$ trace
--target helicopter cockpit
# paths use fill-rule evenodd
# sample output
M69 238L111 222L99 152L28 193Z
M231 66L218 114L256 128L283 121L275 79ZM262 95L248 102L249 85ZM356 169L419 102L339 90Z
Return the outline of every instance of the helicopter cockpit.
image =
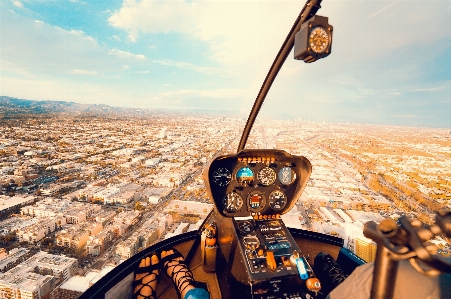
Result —
M212 298L323 298L320 281L316 278L311 266L311 257L322 251L327 251L346 264L348 272L364 262L349 251L343 249L343 240L333 236L286 227L280 216L292 209L306 186L312 170L311 162L305 157L292 155L282 150L254 149L244 149L245 144L259 110L270 87L288 54L295 46L295 58L309 63L327 56L331 53L332 27L327 22L327 18L315 16L321 1L314 0L306 3L283 45L261 89L248 120L237 153L216 157L204 171L204 179L208 194L215 204L215 208L199 231L187 233L165 240L144 250L118 266L114 270L88 289L80 298L129 298L133 295L131 287L134 277L134 271L141 258L150 252L158 252L166 248L174 247L182 252L194 273L199 279L207 284ZM171 298L175 297L171 284L163 281L158 287L158 298Z
M346 274L365 262L343 246L343 239L329 235L287 227L281 216L291 210L307 185L312 169L310 161L305 157L290 154L282 150L258 149L245 149L245 145L253 124L274 79L294 46L295 58L310 63L328 56L331 52L333 27L329 25L326 17L315 16L320 7L321 0L308 0L283 44L262 86L251 111L236 154L216 156L204 170L204 180L208 194L216 206L199 230L172 237L145 249L118 266L92 286L82 295L80 299L97 298L132 298L134 273L141 259L150 253L173 247L182 253L197 279L206 283L212 298L325 298L326 294L321 291L321 284L312 269L312 258L319 252L328 252L341 264ZM392 298L394 283L390 283L396 270L396 262L392 252L399 249L398 256L413 257L425 248L420 243L449 230L450 215L445 213L441 226L427 228L434 233L417 239L414 247L405 235L416 234L419 229L411 229L408 234L394 238L398 231L391 223L378 227L370 223L365 230L366 234L377 242L380 248L390 248L391 252L381 250L378 254L380 271L373 283L373 298ZM171 281L163 279L157 287L158 298L176 298ZM432 264L439 265L442 271L449 271L451 262L428 255ZM407 231L410 223L405 221L402 231Z

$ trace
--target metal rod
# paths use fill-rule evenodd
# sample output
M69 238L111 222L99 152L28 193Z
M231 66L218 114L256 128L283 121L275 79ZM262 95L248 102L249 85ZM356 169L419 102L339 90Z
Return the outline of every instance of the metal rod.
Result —
M370 299L392 299L394 291L396 276L397 271L399 262L392 259L389 254L390 250L385 247L381 241L377 247L375 264L374 265L372 286Z
M251 130L256 118L270 88L282 66L288 56L294 45L295 34L300 30L302 24L316 14L320 7L321 0L308 0L301 11L301 12L286 38L273 63L264 81L252 108L242 135L237 151L238 152L244 149Z

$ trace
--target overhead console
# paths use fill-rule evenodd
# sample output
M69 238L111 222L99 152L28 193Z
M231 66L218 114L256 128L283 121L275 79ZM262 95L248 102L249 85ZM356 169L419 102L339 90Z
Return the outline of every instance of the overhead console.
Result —
M223 216L228 217L256 216L262 219L274 219L277 215L284 214L292 208L305 186L312 171L311 164L307 158L300 156L293 156L281 150L244 150L237 154L221 156L214 159L208 170L207 189L214 201L219 213Z
M229 273L229 285L225 288L232 289L233 297L274 299L281 298L316 298L321 286L307 261L280 217L294 206L306 185L312 170L309 160L304 157L291 155L281 150L243 150L237 154L221 156L214 159L204 175L208 193L214 201L217 216L219 249L225 261L221 263L225 268L220 271Z

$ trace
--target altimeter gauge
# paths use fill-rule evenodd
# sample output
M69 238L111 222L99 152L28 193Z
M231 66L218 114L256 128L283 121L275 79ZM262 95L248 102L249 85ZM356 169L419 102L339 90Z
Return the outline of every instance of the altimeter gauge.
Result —
M224 211L226 212L233 213L237 212L241 208L243 204L243 200L240 194L239 194L235 192L231 192L226 195L224 199Z
M286 206L287 202L287 198L285 194L280 190L276 190L272 192L269 197L269 204L272 209L276 211L280 211L281 210Z
M213 174L213 182L222 187L226 186L230 183L231 179L231 175L230 171L226 168L221 167L216 170L215 171Z
M265 186L269 186L273 184L275 182L276 178L276 173L272 168L268 167L263 167L265 168L260 169L257 174L257 178L261 184Z

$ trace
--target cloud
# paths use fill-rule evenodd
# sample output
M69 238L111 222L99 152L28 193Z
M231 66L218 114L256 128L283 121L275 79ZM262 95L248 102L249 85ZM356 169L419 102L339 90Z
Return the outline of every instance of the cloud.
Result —
M12 2L14 6L15 6L19 8L24 8L23 4L19 1L17 0L13 0Z
M18 66L15 64L9 61L4 60L0 60L0 71L6 72L10 72L21 75L21 76L31 78L36 77L30 73L26 68Z
M44 22L7 12L2 12L0 23L2 29L1 36L2 43L0 45L1 59L10 62L6 65L2 65L3 70L8 68L12 71L19 69L26 70L31 74L47 74L51 75L72 74L76 75L85 74L93 74L91 70L96 70L97 74L108 74L112 77L118 77L113 73L123 70L123 65L140 66L146 58L143 54L136 54L118 49L111 49L100 43L94 38L88 35L82 30L67 30L57 26L53 26Z
M88 103L92 104L103 103L105 98L109 99L108 105L116 106L123 105L123 99L124 95L119 89L109 86L107 87L100 84L87 83L81 84L73 81L61 79L50 79L50 80L39 78L28 79L16 78L2 78L2 95L12 96L18 98L38 100L58 100L71 101L79 103Z
M191 63L186 62L169 60L168 59L165 59L161 60L153 60L152 62L160 65L167 66L174 66L178 68L183 69L191 70L197 72L211 75L212 74L219 73L219 70L215 68L195 65Z
M72 74L87 75L92 75L97 76L98 74L98 72L96 71L80 70L72 70L71 72Z
M417 92L428 92L441 90L447 87L448 86L440 86L436 87L428 88L423 88L415 89L412 91Z
M125 51L117 50L118 49L114 49L110 51L111 56L112 55L115 55L121 58L131 58L139 60L143 60L147 59L144 55L140 54L133 54L129 52Z
M112 26L126 31L131 41L135 42L144 34L179 32L208 42L214 60L229 63L247 61L254 61L260 58L265 54L269 52L277 53L277 50L303 5L293 1L269 1L265 2L253 1L196 1L188 2L183 0L165 1L154 1L148 0L138 1L128 0L123 2L123 6L112 14L108 21ZM276 15L274 11L279 11Z
M395 2L393 2L384 7L372 14L367 17L369 19L374 17L385 11L397 3Z

